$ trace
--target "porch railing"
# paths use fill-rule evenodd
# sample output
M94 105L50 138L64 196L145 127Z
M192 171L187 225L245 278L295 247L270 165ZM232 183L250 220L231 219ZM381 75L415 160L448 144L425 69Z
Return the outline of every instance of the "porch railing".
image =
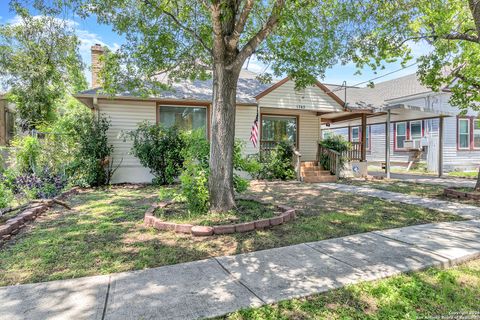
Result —
M342 155L338 152L334 150L326 148L320 145L318 145L317 162L322 166L324 170L329 170L331 174L335 174L338 178L340 171L340 158Z
M351 149L342 153L342 156L346 158L349 161L354 160L358 160L358 161L362 160L362 143L360 142L351 142Z

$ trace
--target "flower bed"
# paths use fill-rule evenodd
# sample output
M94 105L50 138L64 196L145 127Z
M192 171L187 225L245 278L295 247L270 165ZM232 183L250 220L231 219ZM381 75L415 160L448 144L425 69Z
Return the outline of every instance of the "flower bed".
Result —
M444 191L444 195L448 197L463 199L465 199L480 200L480 192L473 192L465 191L465 188L455 188L451 187L453 188L445 188Z
M47 199L40 203L31 202L26 208L21 210L16 216L7 220L4 224L0 225L0 247L14 235L18 233L25 225L26 222L35 220L38 216L49 209L54 203L53 199ZM76 187L64 192L58 196L53 198L57 200L63 199L73 194L77 193L79 188Z
M279 205L274 207L281 213L270 218L262 219L239 223L223 224L210 226L189 224L185 223L178 223L167 221L165 221L154 215L155 210L165 208L175 203L172 201L164 201L166 202L155 203L145 212L144 221L144 225L153 227L158 230L166 230L178 233L192 234L194 236L206 236L247 232L255 230L261 230L285 223L295 219L296 215L295 209L287 206ZM250 198L242 198L241 200L254 200Z

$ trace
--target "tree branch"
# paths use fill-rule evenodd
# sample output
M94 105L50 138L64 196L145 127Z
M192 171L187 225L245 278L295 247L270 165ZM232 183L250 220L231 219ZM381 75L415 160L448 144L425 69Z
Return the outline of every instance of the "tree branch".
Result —
M212 49L206 45L206 44L203 40L196 32L196 31L182 24L176 17L176 16L169 12L153 4L152 4L150 0L144 0L145 3L159 10L164 14L170 18L177 26L193 36L204 48L206 50L211 54L212 54Z
M228 45L232 48L236 47L240 38L240 37L243 32L248 19L250 13L253 7L254 1L255 0L247 0L239 17L235 26L233 33L229 38L227 41Z
M251 38L248 42L242 49L238 55L234 62L235 66L242 65L246 59L255 52L256 48L272 33L277 26L279 21L281 11L283 10L285 4L285 0L276 0L275 4L272 9L272 11L267 21L257 33L256 35Z
M476 28L477 38L477 43L480 36L480 4L479 6L480 1L478 0L469 0L469 7L473 17L474 23Z

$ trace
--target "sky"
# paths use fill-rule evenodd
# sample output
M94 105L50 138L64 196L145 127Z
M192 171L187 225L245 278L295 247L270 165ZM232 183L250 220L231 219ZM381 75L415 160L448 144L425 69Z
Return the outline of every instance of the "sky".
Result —
M63 18L70 20L81 43L79 50L83 60L88 68L84 71L89 82L91 78L90 67L91 62L90 47L97 43L108 47L113 50L119 48L123 41L122 37L115 33L110 26L98 24L95 18L91 17L86 19L82 19L77 16L72 15ZM398 62L385 65L385 69L381 70L376 73L369 69L362 69L360 75L356 74L357 69L352 63L345 65L338 64L327 70L326 74L324 79L319 79L322 83L337 84L342 84L345 80L348 86L366 82L374 78L386 75L375 81L376 83L396 78L416 72L416 65L403 69ZM10 23L14 23L17 18L15 13L10 10L8 0L0 0L0 24ZM255 72L264 72L267 67L252 57L249 62L248 66L248 70ZM412 44L414 58L428 52L429 48L425 45L417 44Z

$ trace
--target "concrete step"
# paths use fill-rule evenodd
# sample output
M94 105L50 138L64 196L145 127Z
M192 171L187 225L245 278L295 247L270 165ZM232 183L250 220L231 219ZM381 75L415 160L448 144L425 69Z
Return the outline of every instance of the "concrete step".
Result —
M309 167L303 167L299 168L301 169L301 172L312 171L318 171L323 169L318 166L311 166Z
M301 172L302 176L329 176L331 175L330 171L324 170L317 170L313 171L309 171Z
M337 177L332 175L328 176L305 176L302 180L306 183L333 183L337 182Z

